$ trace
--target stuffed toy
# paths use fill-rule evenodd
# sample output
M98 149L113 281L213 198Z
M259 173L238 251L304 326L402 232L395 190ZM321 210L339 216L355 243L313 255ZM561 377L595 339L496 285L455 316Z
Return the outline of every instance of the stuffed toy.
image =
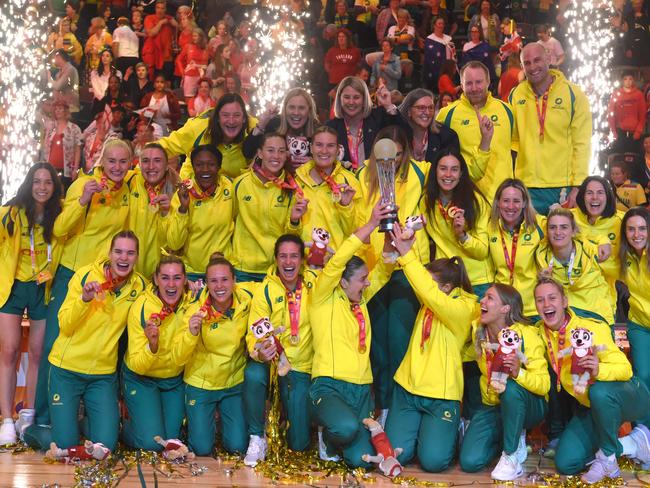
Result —
M293 166L298 166L310 160L310 151L309 142L305 137L300 137L288 136L288 143L289 157L290 161L295 165Z
M516 355L522 364L527 364L527 358L521 351L521 339L518 333L512 329L507 327L500 330L498 336L498 344L490 343L486 344L486 348L495 352L491 362L490 375L488 379L488 383L496 392L501 393L505 391L508 378L511 372L510 367L504 364L504 359L509 356Z
M67 449L58 448L55 442L50 443L50 449L45 452L45 457L54 460L69 463L72 459L87 460L102 460L108 457L111 451L101 443L94 443L90 440L86 440L83 445L71 447Z
M315 227L312 231L312 241L305 243L305 247L310 250L309 254L307 258L307 263L310 269L322 269L325 264L326 258L328 254L334 254L335 251L329 246L330 238L329 232L323 228Z
M571 375L574 391L578 394L584 394L591 379L591 372L587 369L579 364L580 359L589 355L593 355L604 348L603 346L593 346L593 332L584 328L576 328L571 332L570 341L571 345L557 354L560 358L571 355Z
M193 459L195 456L184 443L177 439L163 439L159 436L155 436L154 441L164 447L162 454L164 458L170 461L181 459Z
M256 355L258 352L268 340L273 340L277 349L276 357L278 361L278 374L281 376L285 376L291 369L291 365L285 353L278 336L284 331L284 327L274 328L268 317L262 317L250 326L250 328L256 340L254 348Z
M393 448L389 440L380 423L371 418L365 418L363 421L364 426L370 431L371 437L371 442L376 451L376 455L363 454L362 460L369 463L374 463L384 475L390 478L400 475L403 469L397 458L402 452L402 448Z
M421 230L427 222L423 214L408 217L405 221L401 237L402 240L408 240L412 238L416 231ZM386 264L397 262L396 261L400 254L395 250L388 252L383 252L382 256Z

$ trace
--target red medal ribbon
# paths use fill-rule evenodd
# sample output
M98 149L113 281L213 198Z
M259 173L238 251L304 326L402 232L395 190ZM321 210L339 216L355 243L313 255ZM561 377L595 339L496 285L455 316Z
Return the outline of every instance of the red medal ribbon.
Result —
M328 175L325 171L318 167L316 167L316 172L324 182L325 181L331 190L333 195L340 196L340 190L339 186L331 175Z
M205 314L204 321L205 319L212 320L210 319L217 321L224 317L225 315L214 308L212 304L211 296L208 293L208 296L204 302L199 309L199 311Z
M553 82L547 87L545 92L542 96L542 105L541 110L539 104L539 97L535 97L536 108L539 124L539 133L540 141L543 141L545 129L545 123L547 111L548 103L548 99L551 86Z
M510 255L508 252L503 231L501 228L499 228L501 241L503 249L504 256L506 264L509 270L510 285L512 285L514 280L515 258L516 260L517 245L519 233L519 228L515 233L514 231Z
M126 280L123 278L114 278L110 268L110 264L104 268L104 274L106 281L101 284L100 286L103 291L108 291L113 292L117 286Z
M444 206L443 205L440 199L439 198L436 202L439 210L446 222L447 221L448 221L450 217L448 213L448 209ZM447 205L451 207L451 202Z
M357 131L356 138L352 136L347 123L344 122L347 136L349 153L353 169L356 170L359 166L359 159L358 152L359 146L362 142L363 138L363 120L361 120Z
M144 185L149 197L149 203L150 205L154 205L152 202L155 197L159 195L163 185L161 182L158 186L154 186L149 183L145 181Z
M487 378L487 382L489 388L492 369L492 365L495 354L494 352L486 348L484 351L485 353L486 364Z
M290 319L291 335L292 341L297 341L299 335L300 312L302 289L302 282L300 279L297 283L294 293L288 290L286 292Z
M285 189L291 191L295 192L300 198L304 198L304 193L291 174L286 173L284 180L276 176L270 174L259 165L254 165L254 171L264 178L269 181L277 187L283 190Z
M149 321L154 322L158 326L160 326L164 320L166 318L173 313L174 309L165 303L159 313L152 313L149 318Z
M120 190L122 186L123 182L116 183L111 180L109 180L105 174L101 174L99 185L102 189L106 203L110 205L112 198L112 193Z
M559 393L561 390L561 360L557 360L553 351L551 337L547 327L544 324L544 330L547 343L550 362L552 368L556 375L556 388ZM567 315L562 326L558 332L558 353L562 351L565 341L566 327L569 321L570 317Z
M354 315L359 327L359 340L358 349L360 353L365 353L366 349L366 325L365 318L362 311L360 305L356 303L351 305L351 310Z
M217 187L216 183L204 191L199 188L195 187L199 185L195 185L191 180L184 180L182 184L188 188L189 194L196 200L205 200L213 197L216 191Z
M423 351L426 341L427 342L430 336L432 326L432 322L434 315L432 311L427 308L424 316L420 347Z

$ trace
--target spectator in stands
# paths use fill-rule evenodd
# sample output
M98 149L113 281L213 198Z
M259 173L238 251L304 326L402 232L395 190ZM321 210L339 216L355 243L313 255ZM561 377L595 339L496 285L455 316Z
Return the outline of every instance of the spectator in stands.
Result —
M469 39L472 42L472 30L476 25L481 29L482 35L482 39L486 41L492 52L496 51L500 46L502 39L502 35L500 21L498 15L492 11L492 3L488 0L482 0L480 3L480 12L472 17L468 27Z
M501 74L506 72L509 57L514 54L518 60L523 43L522 39L517 32L514 20L507 17L501 21L501 32L503 35L503 41L499 49L499 60L501 63Z
M451 95L453 99L456 99L458 94L462 89L461 85L456 85L454 81L457 75L457 66L455 60L445 60L441 66L440 75L438 82L438 91L440 95L447 94Z
M376 33L373 27L376 23L377 15L379 11L379 0L355 0L354 5L354 11L356 15L356 27L359 47L363 50L376 46L377 42Z
M131 28L138 38L139 42L139 51L141 54L144 43L144 41L147 37L144 29L143 14L141 10L133 9L131 16Z
M56 101L53 106L53 118L44 118L44 135L40 150L40 160L49 162L57 171L62 178L62 182L66 190L76 177L80 166L81 156L81 130L76 124L70 121L70 112L68 104L64 101Z
M212 83L210 79L206 78L201 78L198 83L198 90L196 96L190 98L187 107L188 113L190 117L194 117L206 111L207 110L216 106L215 100L211 98L210 94L212 87Z
M392 42L394 53L402 59L405 59L415 57L414 48L414 42L416 34L415 29L411 24L411 20L409 12L404 9L399 9L398 14L398 23L389 28L386 38Z
M100 53L100 63L97 68L92 70L90 74L90 78L91 90L95 100L101 100L105 96L107 91L110 77L114 75L121 79L122 75L115 67L113 64L113 56L109 48L107 48Z
M647 46L650 46L650 19L643 9L643 0L631 0L632 11L625 19L626 32L624 40L626 63L638 66L642 66L650 64L650 51Z
M194 20L190 7L186 6L181 6L177 12L176 17L179 26L177 27L178 34L175 45L173 46L175 55L183 50L186 45L192 43L194 32L198 27L198 26ZM178 72L178 68L176 65L174 75L178 77L182 77L182 72Z
M631 152L638 153L641 148L641 137L645 129L646 115L646 104L643 94L636 86L633 72L625 70L622 74L622 86L612 94L609 104L608 115L609 128L615 140L612 146L613 152Z
M381 42L387 34L390 27L398 24L398 12L400 4L400 0L388 0L388 8L385 8L379 12L376 24L376 29L377 41Z
M490 75L490 80L495 84L497 78L491 56L490 51L490 47L483 37L483 31L480 26L477 24L470 28L469 33L470 40L464 44L460 59L459 66L461 68L470 61L477 61L482 63L488 68Z
M181 115L179 103L172 91L166 89L166 84L167 80L163 74L158 74L154 80L154 90L144 95L140 105L142 108L146 108L153 112L153 121L159 124L163 129L163 135L168 135L170 131L176 129Z
M110 33L106 31L106 25L104 20L98 16L92 19L89 31L90 37L86 43L84 51L86 55L86 67L88 73L98 68L100 64L100 54L111 47L112 43L112 37Z
M393 45L390 37L388 37L381 42L382 53L381 57L372 65L372 72L370 80L370 86L375 88L380 84L384 84L388 90L397 90L398 82L402 74L401 65L399 57L393 53Z
M128 68L136 65L139 61L140 41L136 33L132 30L126 17L120 17L117 21L118 26L113 33L113 38L112 49L116 58L115 63L116 67L120 72L125 73Z
M425 88L437 89L437 85L440 68L445 60L456 59L456 50L451 37L444 33L445 27L445 20L442 18L436 18L434 22L433 33L428 36L424 42L423 84Z
M419 36L423 39L427 37L434 29L434 23L437 18L441 18L444 19L449 35L453 36L459 28L453 13L447 8L443 8L441 5L441 0L429 0L430 9L424 9L421 22L418 31ZM446 5L450 5L448 1Z
M150 79L154 80L154 73L160 72L164 75L166 80L171 80L174 71L172 46L174 39L175 31L178 27L177 21L170 15L166 14L166 9L167 5L165 0L156 0L155 7L155 14L146 16L144 20L144 26L146 37L142 51L142 59L148 66Z
M620 158L615 158L610 162L609 169L609 176L616 193L616 206L617 210L624 212L631 208L641 205L646 205L647 199L645 192L642 186L638 183L631 181L628 166L624 159Z
M512 89L517 86L520 82L524 80L524 74L521 65L519 54L512 54L508 57L506 70L501 73L497 89L499 98L504 101L507 102Z
M521 58L527 81L520 84L511 92L510 101L515 117L515 130L513 134L513 143L518 150L515 168L515 174L529 189L534 207L538 213L546 215L550 206L565 197L569 207L574 207L579 186L588 174L591 153L592 119L589 101L580 88L567 80L559 70L550 70L550 56L540 43L531 43L522 49ZM561 107L573 107L569 111Z
M337 36L337 45L329 49L326 54L324 67L328 74L330 89L333 89L345 77L353 75L357 66L361 60L361 54L358 48L353 44L351 32L346 29L339 29Z
M215 25L211 28L208 34L210 40L208 44L208 48L211 55L214 55L217 49L221 45L227 45L229 42L231 37L228 31L225 21L221 20Z
M128 100L127 96L122 86L121 78L114 74L109 76L108 85L104 97L99 100L93 100L92 113L95 114L99 111L104 110L106 106L112 108L116 106L121 105Z
M51 33L47 41L47 50L51 51L55 49L64 49L70 56L76 67L80 65L83 54L83 49L76 37L70 30L70 21L65 17L59 20L59 27L58 31Z
M205 33L198 27L194 29L191 42L184 45L176 59L176 71L182 75L181 83L186 101L188 104L190 99L196 95L199 80L204 76L209 60Z
M560 42L551 35L550 28L547 24L537 26L536 32L538 39L538 43L542 45L548 53L550 58L550 68L558 68L565 62L565 52Z
M125 76L126 87L125 90L129 100L133 105L135 107L140 107L140 102L146 93L153 91L153 84L148 77L148 70L146 64L142 62L137 63L134 70L131 68L127 69ZM132 74L135 71L135 76Z
M210 78L214 86L221 85L225 82L225 75L234 70L234 68L230 60L230 48L228 44L223 44L218 46L214 55L211 61L208 65L205 73L205 77Z
M79 20L79 12L80 8L78 0L66 0L65 5L65 18L69 21L70 25L70 32L76 33L77 29L77 25Z
M643 138L643 150L640 167L638 170L638 175L637 180L643 187L650 200L650 134L645 134Z
M53 92L53 97L55 101L65 101L68 105L71 112L78 112L80 108L79 97L79 76L76 68L71 64L69 54L63 49L59 49L55 51L54 59L54 63L58 70L56 74L50 81Z
M111 6L105 3L101 12L101 15L106 25L108 32L113 32L117 26L117 21L112 12Z

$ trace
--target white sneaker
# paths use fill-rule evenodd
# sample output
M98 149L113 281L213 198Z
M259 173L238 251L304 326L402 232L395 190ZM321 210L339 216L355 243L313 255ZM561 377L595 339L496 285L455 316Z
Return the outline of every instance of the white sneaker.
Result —
M34 423L35 411L34 409L26 409L24 408L19 411L19 417L15 424L16 434L17 432L18 437L22 440L24 432L27 428Z
M318 430L318 448L319 458L324 461L329 461L336 462L340 461L341 457L336 454L332 456L328 455L327 451L327 447L324 441L323 436L323 427L319 425Z
M379 415L377 419L377 421L382 427L382 429L384 429L389 409L381 409Z
M555 438L550 441L544 449L543 454L545 458L553 459L555 456L556 452L559 442L559 438Z
M250 435L250 439L246 454L244 460L244 465L251 467L255 467L259 462L264 460L266 455L267 447L267 442L265 438L254 435Z
M528 457L528 447L526 443L526 432L527 431L523 430L520 437L518 447L513 455L517 460L519 464L523 465Z
M637 447L637 450L635 459L643 465L650 463L650 430L646 426L639 424L631 431L629 435L635 443Z
M523 475L523 468L514 455L509 455L504 452L503 451L499 462L491 473L491 477L493 480L506 481L512 481Z
M591 464L589 471L581 476L581 480L585 483L591 484L599 482L605 477L616 478L620 476L620 470L614 455L608 458L599 448L595 455L595 459Z
M13 419L4 419L0 427L0 445L15 444L17 441L17 437Z

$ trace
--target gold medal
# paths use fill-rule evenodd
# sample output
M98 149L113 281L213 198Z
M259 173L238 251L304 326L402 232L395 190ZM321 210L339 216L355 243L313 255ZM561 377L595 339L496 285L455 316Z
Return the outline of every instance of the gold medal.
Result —
M158 204L151 204L151 202L148 206L148 210L153 213L157 213L159 211L159 207Z
M37 278L36 277L37 284L42 284L52 279L52 275L50 271L47 268L42 271L38 273Z
M339 192L332 192L331 195L332 201L335 203L339 203L341 200L341 193Z
M299 343L299 339L300 340L298 335L291 335L290 338L290 343L295 346L296 345Z
M366 346L364 345L359 345L358 349L361 354L364 354L366 351Z

